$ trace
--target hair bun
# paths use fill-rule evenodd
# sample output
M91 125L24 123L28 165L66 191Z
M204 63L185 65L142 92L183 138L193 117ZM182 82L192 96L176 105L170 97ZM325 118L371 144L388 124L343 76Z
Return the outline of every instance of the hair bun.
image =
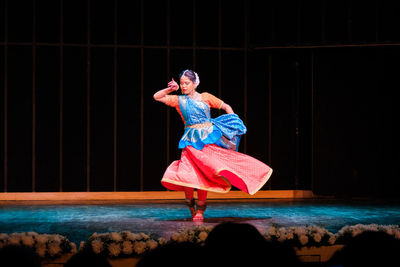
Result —
M182 71L179 76L179 80L182 76L185 76L191 80L196 86L196 87L200 84L200 80L198 75L195 71L187 69L183 71Z

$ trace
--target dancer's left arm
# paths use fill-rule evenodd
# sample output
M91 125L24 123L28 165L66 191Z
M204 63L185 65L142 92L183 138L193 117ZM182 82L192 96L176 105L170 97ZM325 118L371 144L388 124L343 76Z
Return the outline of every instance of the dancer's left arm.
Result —
M225 103L221 106L221 109L226 110L224 111L228 114L234 114L234 112L230 105L229 105Z
M228 114L234 114L234 112L230 105L226 104L225 102L220 99L209 93L204 93L204 97L208 103L210 107L218 109L222 109Z

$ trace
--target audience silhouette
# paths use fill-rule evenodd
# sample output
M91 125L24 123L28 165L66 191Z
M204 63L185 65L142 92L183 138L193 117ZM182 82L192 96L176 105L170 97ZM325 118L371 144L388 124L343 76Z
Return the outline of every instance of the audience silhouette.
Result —
M210 261L216 265L225 266L297 266L299 263L293 248L279 244L267 242L257 229L253 225L245 223L237 223L227 222L215 226L205 241L205 245L206 253L209 257Z
M25 246L17 245L8 245L0 249L0 266L5 267L17 267L21 266L28 267L41 267L41 261L40 257L33 248Z
M400 253L400 240L384 232L366 231L351 239L348 244L345 245L342 250L336 252L326 265L330 266L399 266L398 254Z
M160 266L193 267L204 267L211 263L211 260L204 257L204 248L197 244L189 242L180 242L182 243L173 242L159 247L149 252L142 257L137 264L136 267Z
M159 266L195 267L214 266L342 266L398 266L397 255L400 251L400 240L384 232L366 231L353 238L326 263L300 263L293 247L274 242L268 242L252 224L227 222L216 225L209 234L203 245L186 242L174 242L159 247L145 254L137 263L136 267ZM34 249L19 245L8 245L0 249L0 265L5 267L12 266L41 267L41 259ZM95 266L100 267L112 267L106 257L84 249L71 257L64 266L69 267Z
M65 267L85 267L89 266L104 267L111 267L111 264L110 264L105 256L101 254L95 254L94 252L87 250L83 250L74 255L68 260L64 266Z

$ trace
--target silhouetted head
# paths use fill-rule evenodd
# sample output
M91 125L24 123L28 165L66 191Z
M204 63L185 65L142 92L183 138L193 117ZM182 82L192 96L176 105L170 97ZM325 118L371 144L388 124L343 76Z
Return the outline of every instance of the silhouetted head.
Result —
M0 266L5 267L23 266L30 267L41 267L41 261L40 257L33 248L19 245L8 245L0 249Z
M111 265L108 261L107 259L104 255L96 254L93 252L88 250L84 250L84 251L79 252L71 257L66 263L63 267L84 267L88 266L105 267L111 267Z
M299 262L293 247L275 243L268 243L260 233L253 225L244 223L233 223L229 222L216 225L209 234L205 242L206 250L210 258L216 257L217 261L217 264L223 264L220 266L298 266Z
M265 244L265 239L255 227L250 224L226 222L228 223L222 223L214 227L212 231L209 234L205 242L206 246L209 247L217 248L222 246L227 247L237 248L241 250L244 249L254 248Z
M398 254L400 251L400 240L386 233L382 232L367 231L360 234L355 237L346 244L343 249L337 252L330 261L330 265L335 265L339 264L345 266L398 266Z
M136 267L160 266L193 267L202 267L206 266L206 262L211 259L206 259L202 256L204 256L203 248L196 244L188 242L183 242L179 243L172 243L161 246L149 252L142 257L136 265Z

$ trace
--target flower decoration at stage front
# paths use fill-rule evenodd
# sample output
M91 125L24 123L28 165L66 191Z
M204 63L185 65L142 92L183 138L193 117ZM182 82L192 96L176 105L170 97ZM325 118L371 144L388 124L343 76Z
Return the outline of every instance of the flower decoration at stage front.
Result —
M203 246L205 240L207 239L208 235L213 228L213 226L209 226L201 225L193 228L187 228L179 231L173 234L171 238L171 242L187 242L198 243Z
M310 226L290 227L286 228L284 227L270 226L263 234L264 238L269 242L274 242L287 244L293 246L320 246L331 245L335 243L336 239L334 234L321 227L315 226Z
M356 224L358 225L352 225L350 226L348 225L341 228L336 235L337 241L336 243L341 244L345 244L355 237L362 233L367 232L384 232L396 238L396 239L400 239L400 230L399 225L386 225L370 224L366 225L360 224Z
M75 243L69 241L66 237L56 234L39 234L35 232L21 232L23 233L0 234L0 248L1 248L7 245L19 245L33 248L38 254L41 258L45 258L54 259L64 254L70 254L76 253L76 247Z
M143 254L149 251L153 250L159 246L165 244L166 242L164 238L160 238L156 239L150 235L143 233L133 233L129 231L122 231L122 232L100 233L102 234L95 233L85 242L81 243L80 251L86 250L90 250L97 254L102 254L108 257L112 258L123 257L138 256Z

